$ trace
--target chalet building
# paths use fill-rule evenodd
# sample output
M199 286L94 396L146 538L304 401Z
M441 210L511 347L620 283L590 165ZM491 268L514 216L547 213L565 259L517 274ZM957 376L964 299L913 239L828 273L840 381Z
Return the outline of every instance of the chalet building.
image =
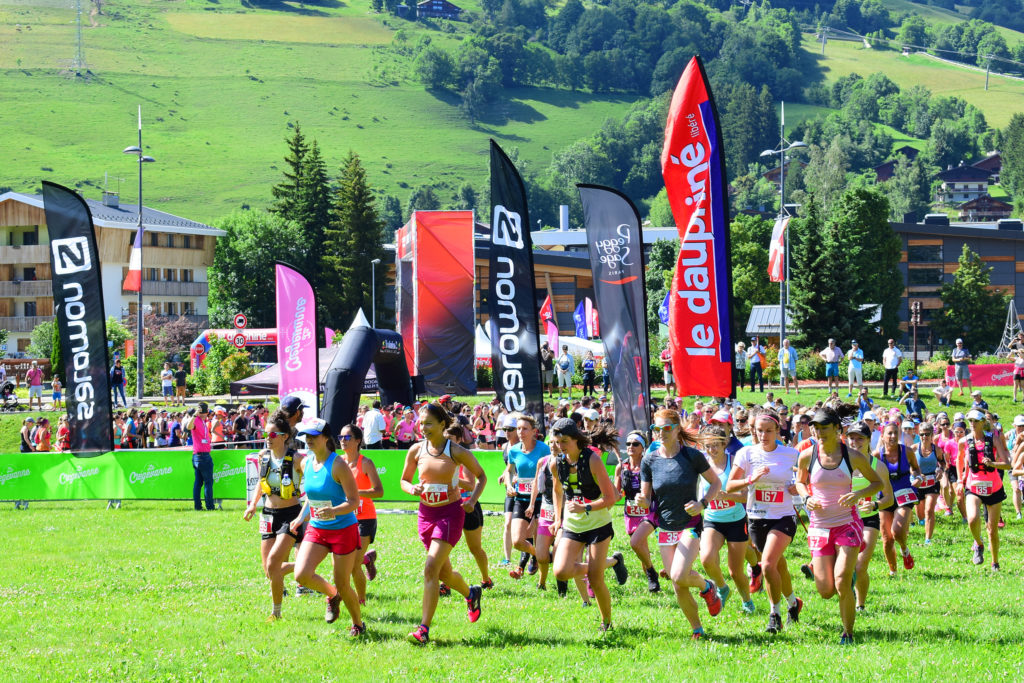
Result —
M459 20L463 9L446 0L425 0L416 4L416 16L419 18L435 18L455 21Z
M778 188L780 187L781 178L780 177L780 166L776 166L761 176L772 183ZM791 166L795 160L788 158L786 160L786 175L788 176L792 170ZM795 159L797 165L802 169L806 167L806 163Z
M941 185L936 194L936 202L943 204L958 205L978 198L989 193L988 187L990 175L989 171L981 168L961 164L957 167L951 167L935 176L941 181Z
M54 319L48 233L41 195L8 192L0 195L0 329L8 330L8 352L24 352L29 345L30 333L39 323ZM143 250L143 306L160 316L187 316L204 327L207 323L207 268L213 264L215 240L226 233L213 227L143 206L144 241ZM138 223L138 205L119 205L117 195L108 192L102 201L86 200L93 218L100 258L105 311L108 317L123 318L137 311L137 293L121 291Z
M959 205L959 220L972 223L981 222L992 222L1008 218L1012 215L1013 205L992 197L987 194Z
M890 180L893 176L899 155L911 160L916 159L919 153L918 149L905 145L893 150L893 158L873 168L876 175L876 184Z
M1001 170L1001 153L997 151L991 153L981 160L971 165L975 167L989 172L989 184L998 184Z

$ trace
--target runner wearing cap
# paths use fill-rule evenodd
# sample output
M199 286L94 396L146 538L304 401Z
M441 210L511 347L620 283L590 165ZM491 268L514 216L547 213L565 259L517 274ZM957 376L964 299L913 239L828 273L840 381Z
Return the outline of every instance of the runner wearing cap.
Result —
M899 423L893 421L885 424L878 450L874 453L887 468L890 484L893 490L894 500L891 505L881 509L881 530L883 538L883 549L887 560L891 577L896 575L896 561L895 544L900 543L904 569L910 571L914 566L914 561L907 544L907 540L911 523L911 511L919 499L913 487L915 483L921 481L920 471L913 448L908 448L900 442Z
M359 600L351 585L351 575L356 565L356 552L360 547L358 520L355 513L360 501L356 480L345 459L337 454L338 446L325 419L313 419L300 425L298 432L305 436L309 452L305 459L296 462L298 472L305 482L306 503L300 516L290 522L291 533L297 533L305 519L310 519L295 561L295 575L300 584L325 595L327 602L325 621L331 624L340 617L340 606L343 601L353 623L349 632L354 637L365 633ZM333 557L333 585L317 574L316 569L330 552Z
M345 461L351 470L356 482L360 498L356 514L359 526L360 548L356 550L352 577L360 604L366 604L366 580L373 581L376 575L376 550L366 550L374 543L377 531L377 515L373 499L383 497L384 490L374 462L361 453L363 432L358 426L351 424L342 428L339 436ZM367 568L364 576L363 567Z
M863 523L862 544L855 567L855 575L856 610L861 611L865 609L867 594L870 586L869 567L877 542L880 531L879 509L892 503L893 497L886 467L873 453L870 447L870 438L872 431L864 422L857 422L850 426L846 436L848 446L866 455L870 466L878 475L882 482L882 488L874 497L861 499L857 504L857 513ZM868 479L858 470L853 475L853 489L860 490L870 485Z
M1006 497L1000 470L1012 469L1004 438L1000 431L991 429L988 419L981 411L971 410L967 415L970 425L970 433L960 440L961 451L958 460L959 496L965 502L969 527L974 538L973 563L980 566L984 560L984 544L981 536L982 508L983 504L987 515L987 527L993 570L999 570L999 547L998 524L1001 517L1001 506Z
M640 561L648 582L648 592L655 593L661 590L658 571L654 569L649 547L649 536L655 531L657 524L656 510L638 505L636 499L641 491L640 469L647 445L646 437L639 431L633 431L626 436L626 458L621 459L615 470L614 483L616 489L624 500L624 514L625 530L630 542L630 546Z
M466 512L473 512L486 484L486 474L472 453L452 441L459 438L461 430L454 421L452 415L439 404L431 403L420 408L420 425L425 439L410 448L406 458L401 480L402 491L420 498L418 517L419 536L427 551L425 566L421 624L408 637L419 645L429 643L429 630L439 597L441 581L465 597L470 622L477 622L481 613L480 601L482 590L480 586L469 586L460 574L453 569L449 555L462 536ZM459 469L461 465L476 478L474 489L468 498L462 499L458 492L460 486ZM419 482L414 484L413 477L418 474Z
M817 438L816 442L800 453L795 487L803 497L810 524L807 532L816 587L821 597L827 599L837 594L843 630L840 645L852 644L856 613L853 581L857 559L863 543L863 525L855 509L859 500L873 498L883 487L882 479L861 451L849 447L840 440L842 418L847 411L851 416L856 408L844 403L839 409L824 407L816 410L811 420L812 428ZM855 490L853 476L855 471L868 481L867 486Z

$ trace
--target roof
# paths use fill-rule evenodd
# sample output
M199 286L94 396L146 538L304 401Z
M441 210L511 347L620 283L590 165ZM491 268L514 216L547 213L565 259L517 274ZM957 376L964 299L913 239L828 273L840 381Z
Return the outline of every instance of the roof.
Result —
M957 167L940 172L936 177L945 182L968 181L976 181L987 180L991 174L989 171L972 166L962 165Z
M438 9L434 6L439 3L442 5L444 10L449 11L456 11L461 12L463 9L446 0L423 0L420 2L416 3L417 8L428 9Z
M890 225L897 234L942 236L972 238L983 238L1003 240L1024 241L1024 231L1003 229L999 231L997 222L977 223L952 223L948 226L942 225L915 223L897 223L891 222Z
M996 208L1008 211L1012 211L1013 205L998 199L992 197L988 195L983 195L974 199L964 203L959 206L959 210L978 208Z
M991 173L998 173L1001 169L1002 162L1000 152L993 152L985 157L985 158L971 165L974 167L989 171Z
M763 336L779 336L780 307L777 303L773 305L753 305L745 330L746 337ZM878 323L881 318L881 307L877 304L862 304L859 310L874 309L874 313L868 323ZM793 333L797 331L791 320L791 312L787 310L786 321L786 327L787 333Z
M145 230L166 233L218 236L226 235L224 231L202 223L143 206L142 218ZM92 215L94 223L97 227L136 230L138 222L138 205L125 204L115 207L105 205L100 201L84 198ZM0 195L0 202L11 200L44 209L42 195L8 192Z

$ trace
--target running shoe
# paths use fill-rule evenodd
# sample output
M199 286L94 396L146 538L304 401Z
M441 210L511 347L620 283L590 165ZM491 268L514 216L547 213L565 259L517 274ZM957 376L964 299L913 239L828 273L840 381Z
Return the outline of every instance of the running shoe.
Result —
M353 625L349 631L349 635L353 637L357 637L365 633L366 629L364 624L359 625Z
M702 627L693 630L691 636L691 640L698 641L705 637L705 633Z
M756 613L756 606L752 599L748 601L743 602L741 606L741 611L745 614L751 615Z
M481 600L482 590L480 586L471 586L469 592L469 597L465 599L468 607L468 618L471 623L475 623L479 618L481 614Z
M442 583L439 586L439 594L441 597L445 597L450 596L451 590L446 584Z
M921 526L925 526L925 521L924 519L920 519L918 522L918 525Z
M995 571L1000 571L1000 567L999 563L993 563L991 566L992 570Z
M376 550L370 549L364 556L363 563L366 567L368 580L373 581L377 574L375 563L376 557Z
M509 576L512 578L517 580L522 578L523 574L523 569L519 567L515 567L509 571Z
M510 565L511 563L509 559L502 559L500 563L499 562L499 567L504 567Z
M528 565L527 569L527 573L532 576L537 573L539 569L537 560L535 556L531 556Z
M1022 513L1017 513L1016 516L1016 520L1020 521L1021 519L1022 521Z
M766 632L770 634L775 634L780 633L783 627L782 624L781 615L773 611L769 616L769 620Z
M265 619L266 623L274 623L281 620L282 618L281 616L273 614L271 614Z
M628 579L629 573L624 561L624 555L620 552L616 552L611 556L616 560L616 564L613 567L617 582L621 585L625 585Z
M718 594L718 589L713 581L706 580L706 589L700 592L700 597L702 597L706 603L710 614L713 617L718 615L722 609L722 601Z
M667 571L663 569L659 571L659 574L660 578L668 579L670 578Z
M1001 529L1005 528L1005 522L1001 517L997 525L999 529Z
M547 591L546 584L538 582L537 587L537 589L541 591Z
M718 596L722 606L723 610L731 594L731 589L726 585L724 585L718 589Z
M568 585L568 581L556 580L556 585L558 596L561 598L565 598L567 595Z
M648 589L650 593L657 593L661 590L658 572L653 567L649 567L646 571L648 582Z
M853 638L850 634L843 633L839 643L841 646L852 645L854 644Z
M926 538L924 542L924 545L927 546L932 544L932 539L930 538Z
M596 597L594 592L590 584L589 580L585 579L586 588L587 596L592 599Z
M324 618L327 623L332 623L336 621L339 616L340 611L341 597L339 592L335 596L326 599L327 605Z
M480 582L481 589L487 590L488 589L492 589L494 585L493 581L490 579Z
M863 605L857 605L856 607L856 611L859 612L865 612L867 606Z
M979 565L983 563L984 559L984 547L977 543L973 543L973 562L975 565Z
M813 580L813 574L811 566L808 564L802 564L800 567L801 571L805 577L809 580Z
M410 641L419 644L424 645L429 642L429 628L421 624L418 628L408 635Z
M903 565L905 570L911 570L914 568L915 564L912 554L908 553L903 556Z
M788 609L787 622L787 626L794 624L799 622L799 615L802 609L803 603L802 599L796 598L796 605L791 605Z
M296 591L297 595L308 595L316 593L316 591L310 588L308 588L299 584Z
M757 593L763 590L763 573L760 564L755 564L751 569L751 576L749 588L750 593Z
M610 622L608 623L602 623L599 628L599 632L603 634L607 633L615 628L613 626Z

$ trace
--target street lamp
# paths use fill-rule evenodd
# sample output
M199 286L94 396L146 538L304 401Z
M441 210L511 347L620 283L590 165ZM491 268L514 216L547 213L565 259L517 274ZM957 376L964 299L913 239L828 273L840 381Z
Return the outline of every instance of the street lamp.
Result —
M141 107L140 105L138 119L138 145L125 148L122 153L136 155L138 162L138 199L137 238L140 246L139 253L140 260L139 267L141 273L142 265L142 251L143 211L142 188L142 172L143 164L155 162L154 157L143 155L142 143ZM144 394L144 330L143 291L142 280L140 279L137 301L137 376L136 397L141 408Z
M371 290L372 302L371 300L372 310L372 325L375 330L376 328L376 319L375 306L376 302L375 293L375 286L376 282L375 277L375 266L381 263L381 259L378 258L371 261Z
M809 146L804 142L798 141L787 145L784 135L784 127L780 129L780 140L779 149L772 149L761 151L760 157L775 155L780 155L780 202L779 219L784 218L788 213L785 204L785 187L784 180L786 163L785 158L786 152L799 148L805 148ZM789 232L788 226L784 233L785 249L782 271L783 275L783 282L780 282L780 332L779 343L780 349L785 336L786 310L787 305L789 277L788 271L789 263Z

